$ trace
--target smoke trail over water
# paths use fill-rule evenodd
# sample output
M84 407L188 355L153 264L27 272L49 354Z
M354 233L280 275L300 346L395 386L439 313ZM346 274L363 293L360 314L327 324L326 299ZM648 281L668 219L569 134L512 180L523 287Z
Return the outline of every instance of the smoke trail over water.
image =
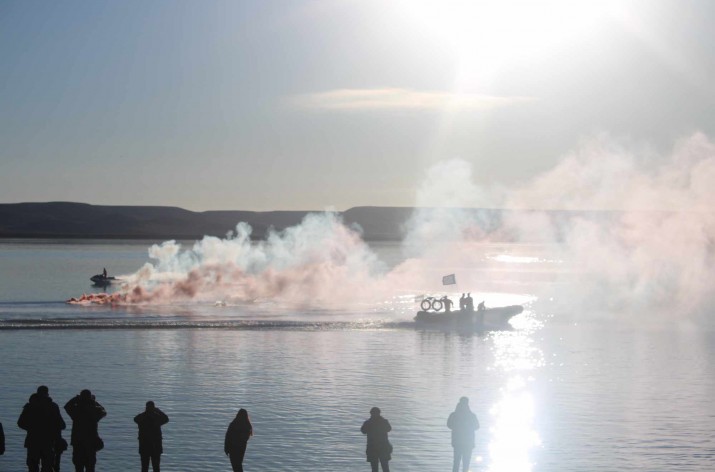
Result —
M417 209L405 227L404 261L390 270L360 237L359 229L346 227L335 213L311 214L298 226L270 233L265 241L250 241L250 227L242 222L228 238L206 237L185 251L173 240L150 248L152 261L132 275L124 296L128 303L161 303L185 300L284 303L300 306L333 307L353 303L371 303L404 294L418 294L442 289L439 277L448 273L458 273L459 291L498 291L523 286L524 292L545 297L553 296L571 310L600 309L613 313L633 312L701 315L715 298L715 263L713 253L715 214L711 209L715 196L715 147L704 135L697 134L679 143L669 157L631 151L601 136L532 181L512 189L492 185L488 187L475 185L470 164L460 160L445 161L429 169L416 197ZM531 249L547 247L552 256L528 257ZM521 257L509 259L507 243L518 246ZM478 210L474 208L506 208L510 211Z
M262 301L275 299L299 305L306 304L329 306L336 300L349 301L359 300L375 290L375 279L386 269L360 237L359 232L344 225L334 213L309 214L300 225L278 232L271 232L265 241L250 242L251 227L244 223L238 223L235 233L223 239L209 236L195 243L190 250L182 251L180 245L173 240L151 247L149 251L154 263L148 263L131 277L126 300L131 303L176 301L181 300L211 300Z

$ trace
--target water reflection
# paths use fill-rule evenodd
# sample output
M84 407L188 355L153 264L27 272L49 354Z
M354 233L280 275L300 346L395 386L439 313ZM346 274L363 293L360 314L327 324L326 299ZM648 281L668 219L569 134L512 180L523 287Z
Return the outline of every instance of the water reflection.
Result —
M525 256L514 256L505 254L502 254L492 257L492 259L499 262L510 263L533 263L542 262L542 260L537 257Z
M530 472L533 467L531 454L541 443L535 422L538 407L533 391L534 378L533 374L545 365L543 353L535 344L534 335L542 326L529 311L513 319L513 324L520 328L516 331L491 333L494 365L490 368L504 373L505 383L500 389L499 397L490 409L489 448L488 471L493 472Z

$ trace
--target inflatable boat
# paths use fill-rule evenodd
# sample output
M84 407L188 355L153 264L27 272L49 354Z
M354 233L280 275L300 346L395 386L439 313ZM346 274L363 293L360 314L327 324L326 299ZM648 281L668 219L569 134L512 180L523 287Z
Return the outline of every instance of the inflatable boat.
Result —
M489 330L510 329L509 319L523 311L523 306L519 305L511 305L511 306L488 308L481 310L459 310L447 312L443 311L419 311L414 319L417 327L456 328L460 329Z

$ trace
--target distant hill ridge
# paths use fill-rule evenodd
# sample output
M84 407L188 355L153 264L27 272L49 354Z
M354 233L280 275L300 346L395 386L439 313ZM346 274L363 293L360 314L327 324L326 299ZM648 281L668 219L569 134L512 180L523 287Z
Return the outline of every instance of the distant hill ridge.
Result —
M279 230L299 224L310 211L215 211L195 212L176 207L152 206L109 206L67 202L48 202L44 203L26 203L0 204L0 238L72 238L103 239L198 239L206 235L223 237L240 222L247 222L253 229L252 238L264 239L270 227ZM363 230L363 237L368 240L401 240L403 235L403 226L413 212L413 208L387 207L356 207L343 212L337 212L347 224L358 224Z
M67 202L49 202L45 203L26 203L0 204L0 238L153 239L199 239L205 236L225 237L240 221L252 225L252 239L264 239L271 228L279 231L300 223L306 215L317 211L215 211L195 212L176 207L154 206L109 206ZM412 207L356 207L337 213L347 225L357 225L361 228L363 239L370 241L401 241L405 235L405 226L416 209ZM491 240L509 241L516 237L501 228L501 223L506 216L525 218L537 210L509 210L474 208L463 208ZM541 214L547 214L555 228L566 228L571 218L578 216L601 222L613 221L622 212L610 211L537 211ZM663 215L669 212L645 212L653 216ZM421 210L441 212L445 209L421 208Z

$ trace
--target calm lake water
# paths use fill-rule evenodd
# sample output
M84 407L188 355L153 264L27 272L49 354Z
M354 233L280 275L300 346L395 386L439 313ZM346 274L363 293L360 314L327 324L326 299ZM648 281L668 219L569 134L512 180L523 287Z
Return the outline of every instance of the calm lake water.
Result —
M0 471L24 470L23 432L14 425L26 400L39 384L48 384L52 398L61 406L83 388L90 388L109 413L99 426L107 448L98 453L98 470L122 472L139 468L134 418L151 399L171 418L164 428L164 471L223 471L231 469L222 449L225 430L239 407L248 409L255 431L245 459L246 471L343 471L370 470L364 458L365 440L359 430L372 406L379 406L392 425L393 471L450 471L452 454L446 420L461 396L467 396L480 422L472 470L521 472L590 470L715 471L715 332L709 329L617 323L618 317L584 319L554 311L523 283L508 292L480 294L498 304L525 303L525 312L512 320L513 330L470 335L447 332L417 330L411 323L414 302L399 303L396 310L334 313L292 311L281 313L200 304L152 307L80 307L63 304L63 299L92 290L87 278L106 267L116 274L135 272L147 259L148 241L0 241L0 418L6 433L7 451L0 459ZM518 266L520 253L533 253L534 247L501 246L488 249L497 259ZM391 267L403 257L397 245L383 244L373 249ZM64 468L71 469L70 450L63 458Z

